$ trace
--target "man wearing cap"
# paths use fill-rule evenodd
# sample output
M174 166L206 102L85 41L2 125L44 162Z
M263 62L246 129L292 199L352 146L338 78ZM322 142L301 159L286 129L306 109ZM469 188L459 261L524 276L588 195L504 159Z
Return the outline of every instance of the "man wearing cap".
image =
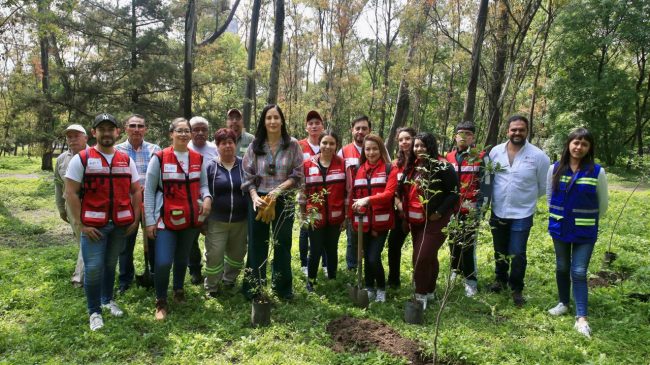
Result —
M128 154L135 163L140 177L139 182L142 189L145 185L146 172L151 156L155 153L160 150L160 146L143 140L147 130L145 118L141 115L137 114L133 114L124 119L124 127L128 137L126 141L115 146L119 150ZM122 293L130 287L134 279L135 274L133 253L137 236L137 228L136 231L127 237L125 247L119 258L119 292ZM148 255L149 265L152 271L154 267L153 260L155 256L155 244L154 240L148 240Z
M190 119L190 124L192 139L189 143L188 147L203 156L204 165L218 156L217 146L208 140L209 134L209 124L208 120L200 116L196 116ZM201 272L202 266L202 257L197 235L191 247L188 266L192 284L199 285L203 283L203 277Z
M321 116L316 110L310 110L306 116L306 132L308 133L308 137L298 141L303 154L303 162L309 159L320 152L320 148L319 139L324 130L324 124ZM301 266L301 269L306 277L308 273L308 257L309 249L308 228L301 226L299 238L299 250ZM323 248L322 257L322 263L326 276L327 274L327 259Z
M114 145L120 131L118 123L112 115L103 112L95 118L91 131L97 142L96 146L83 150L72 158L65 176L65 197L70 209L70 215L80 231L80 241L84 264L84 287L90 319L90 329L94 331L103 327L102 308L106 309L114 316L118 317L124 314L113 299L113 291L115 270L119 254L123 251L126 237L137 230L140 218L141 198L138 172L135 163L127 154L116 149Z
M243 158L244 155L250 144L254 139L254 135L251 134L245 131L243 123L243 119L242 114L238 109L232 108L227 113L226 126L234 131L237 137L236 144L236 152L237 156Z
M79 230L76 224L70 221L71 216L69 208L64 199L64 182L63 178L70 162L73 157L82 150L86 149L88 138L84 127L78 124L72 124L66 128L64 132L68 149L57 157L54 172L55 199L60 218L71 225L76 243L80 242ZM73 286L78 287L83 287L83 270L84 270L82 253L80 248L75 270L71 279Z
M477 268L475 251L478 228L482 217L481 208L488 205L491 194L491 177L486 171L485 167L490 161L485 151L479 151L474 144L475 125L467 120L457 124L455 140L456 144L452 151L446 154L446 159L455 169L460 181L460 192L461 206L458 218L462 228L450 235L451 243L450 247L451 253L452 277L456 277L457 273L463 273L465 293L467 297L473 297L477 292Z

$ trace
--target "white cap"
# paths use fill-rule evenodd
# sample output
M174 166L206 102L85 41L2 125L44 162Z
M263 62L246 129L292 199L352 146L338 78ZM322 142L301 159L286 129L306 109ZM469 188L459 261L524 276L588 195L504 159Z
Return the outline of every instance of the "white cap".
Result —
M82 126L78 124L71 124L71 125L67 127L64 131L64 135L65 134L69 131L76 131L86 135L86 131L83 126Z

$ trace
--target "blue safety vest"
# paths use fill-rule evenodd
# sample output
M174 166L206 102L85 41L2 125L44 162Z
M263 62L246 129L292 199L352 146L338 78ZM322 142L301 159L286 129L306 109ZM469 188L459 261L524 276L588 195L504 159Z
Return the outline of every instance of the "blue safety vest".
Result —
M597 239L599 210L597 191L597 182L601 166L596 164L580 170L577 174L573 175L570 169L561 177L557 188L553 190L549 210L549 224L548 229L550 234L553 238L564 242L577 243L595 243ZM558 167L558 162L554 166L554 173Z

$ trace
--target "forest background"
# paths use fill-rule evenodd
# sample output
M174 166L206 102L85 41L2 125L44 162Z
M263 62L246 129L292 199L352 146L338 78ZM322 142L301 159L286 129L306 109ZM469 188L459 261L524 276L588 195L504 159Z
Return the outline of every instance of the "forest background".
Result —
M278 102L285 111L291 135L303 139L305 113L313 108L320 111L329 126L349 139L349 121L360 114L370 115L374 131L382 135L393 148L395 129L406 124L438 134L443 150L451 147L454 126L461 120L473 120L477 125L479 143L492 146L501 141L508 116L518 112L529 117L532 124L530 140L556 157L568 129L581 125L593 130L597 139L597 158L608 165L620 164L626 158L644 153L648 120L650 29L650 1L644 0L425 0L309 0L283 1L251 0L177 1L143 0L89 1L55 0L26 1L3 0L0 12L0 144L3 154L26 154L42 157L42 169L51 169L51 156L64 147L63 129L73 122L89 127L95 114L106 111L122 118L134 112L147 116L150 127L148 139L166 145L166 127L173 117L203 115L216 127L224 126L225 112L232 107L242 108L248 129L254 133L259 111L268 102Z

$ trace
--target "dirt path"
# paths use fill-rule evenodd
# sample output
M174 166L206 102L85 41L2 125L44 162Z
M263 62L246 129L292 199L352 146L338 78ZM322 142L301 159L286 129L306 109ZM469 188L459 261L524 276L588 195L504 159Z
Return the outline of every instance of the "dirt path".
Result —
M0 174L0 178L5 178L24 179L34 179L42 176L44 175L34 174Z

